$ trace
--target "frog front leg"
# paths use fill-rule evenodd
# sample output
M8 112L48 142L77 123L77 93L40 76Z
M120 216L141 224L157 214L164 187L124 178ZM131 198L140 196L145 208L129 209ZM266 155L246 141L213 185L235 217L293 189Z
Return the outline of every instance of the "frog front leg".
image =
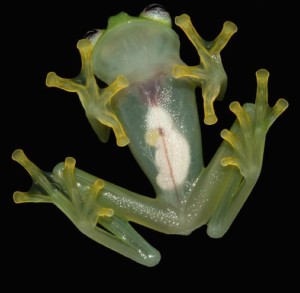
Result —
M222 237L227 231L251 192L261 172L265 142L267 131L276 119L288 106L287 100L279 99L273 108L268 105L268 93L267 86L269 74L266 70L262 69L257 71L256 75L257 79L257 91L255 104L247 103L243 107L237 102L232 102L229 109L236 115L237 119L230 130L223 130L220 135L224 140L217 152L208 166L204 169L199 178L197 185L188 205L189 214L195 213L200 226L208 219L208 225L207 232L210 236L215 238ZM210 200L210 204L205 213L198 214L195 207L200 202L205 202Z
M189 15L184 14L175 18L175 22L184 32L196 49L200 59L200 64L195 66L177 65L174 66L173 73L174 77L178 78L187 77L193 79L197 85L202 88L204 115L204 123L210 125L217 122L217 118L215 113L213 104L216 99L222 99L226 90L227 84L227 77L222 64L220 53L231 37L237 30L236 25L230 21L226 21L220 34L212 41L206 41L198 34L191 21Z
M91 58L93 46L91 42L87 39L82 39L77 44L80 54L82 63L82 67L79 75L73 79L68 79L59 77L53 72L48 73L46 80L46 84L50 87L57 87L70 92L76 92L78 95L85 110L86 116L91 125L101 141L103 142L107 142L110 132L111 127L115 134L118 146L124 146L128 144L129 140L124 130L122 125L112 109L111 102L112 98L121 90L128 86L128 82L124 76L120 75L109 86L104 89L99 89L92 69Z

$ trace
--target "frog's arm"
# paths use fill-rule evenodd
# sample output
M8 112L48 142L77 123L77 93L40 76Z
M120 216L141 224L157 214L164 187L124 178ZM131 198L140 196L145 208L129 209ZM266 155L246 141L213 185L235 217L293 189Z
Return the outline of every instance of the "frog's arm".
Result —
M73 79L60 78L53 72L48 73L46 83L49 87L54 86L64 89L64 90L77 93L84 108L88 120L101 141L103 142L107 142L111 128L112 128L116 136L118 146L124 146L128 144L129 140L125 133L122 125L111 108L111 100L119 91L128 86L128 83L125 77L121 75L105 89L99 89L92 68L91 61L91 57L93 45L88 39L83 39L78 42L77 47L80 53L82 62L82 67L79 75Z
M223 49L231 37L237 30L237 28L235 24L229 21L225 21L222 32L214 40L209 42L201 38L201 37L197 32L192 24L189 16L185 14L175 17L175 22L185 33L197 50L201 63L195 66L177 65L174 66L173 73L174 77L179 78L185 77L192 78L198 86L202 88L204 115L204 123L210 125L217 122L217 117L216 117L213 104L216 98L222 99L226 90L227 84L227 77L223 67L220 55L221 50Z

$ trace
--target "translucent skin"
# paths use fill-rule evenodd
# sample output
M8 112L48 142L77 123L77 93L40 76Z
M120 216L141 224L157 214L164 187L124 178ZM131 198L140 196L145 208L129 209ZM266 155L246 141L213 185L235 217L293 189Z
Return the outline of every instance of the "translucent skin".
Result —
M13 154L13 159L20 163L32 176L34 183L29 192L14 192L14 202L51 202L64 212L80 231L92 239L146 266L155 266L160 260L160 253L149 244L130 226L129 222L134 222L164 233L186 235L203 225L208 225L207 232L210 237L222 237L227 231L255 185L261 171L266 133L274 121L288 106L287 100L279 99L273 108L269 107L267 90L268 72L263 69L257 71L257 93L255 102L242 106L237 102L231 103L230 108L237 118L230 130L222 130L221 135L224 140L208 166L203 165L200 129L195 99L195 87L201 86L204 104L205 123L213 125L217 120L213 107L214 100L223 96L226 85L226 76L221 61L220 52L237 28L233 23L226 22L220 35L213 41L207 42L198 35L186 14L175 18L176 24L181 27L196 48L201 60L200 65L186 66L179 56L179 40L177 34L173 31L167 14L148 14L144 12L138 17L132 17L124 13L110 18L107 29L87 39L80 40L77 45L82 59L82 70L75 79L60 78L54 73L49 73L46 81L47 85L78 93L88 119L101 141L106 142L112 128L119 146L128 145L134 156L155 189L156 198L150 198L127 190L75 168L75 159L69 157L55 167L52 173L44 173L26 157L22 150L16 150ZM94 75L108 84L107 88L99 89Z

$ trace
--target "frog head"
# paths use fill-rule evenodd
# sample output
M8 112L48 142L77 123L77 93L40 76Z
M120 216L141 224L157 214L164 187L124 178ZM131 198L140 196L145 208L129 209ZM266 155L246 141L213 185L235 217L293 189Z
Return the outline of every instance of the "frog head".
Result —
M131 16L124 12L118 14L109 18L106 30L100 30L88 36L93 44L92 62L95 75L103 81L109 84L120 74L124 75L130 83L150 78L158 68L170 71L172 68L166 68L161 64L183 64L179 57L179 39L176 33L171 29L172 23L169 13L164 10L161 6L155 5L150 5L143 10L139 16Z

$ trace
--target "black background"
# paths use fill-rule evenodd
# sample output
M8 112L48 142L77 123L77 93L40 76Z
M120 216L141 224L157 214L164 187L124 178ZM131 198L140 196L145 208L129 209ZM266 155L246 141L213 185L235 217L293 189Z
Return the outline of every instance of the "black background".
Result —
M22 148L32 161L44 170L50 170L67 156L76 157L78 167L114 183L146 195L151 195L152 189L127 149L117 147L113 135L107 144L101 144L87 122L82 108L76 95L44 86L47 72L52 71L63 77L73 77L78 74L81 65L79 54L75 46L88 30L106 27L108 17L122 11L137 16L150 1L99 1L95 4L84 2L63 7L63 3L45 2L33 5L21 3L7 9L11 19L4 24L2 50L2 97L0 170L1 178L1 222L2 278L9 281L10 289L37 289L41 291L45 288L70 290L83 285L89 290L146 289L173 288L182 285L187 290L203 291L206 286L212 290L219 288L224 290L266 286L291 286L294 280L292 266L299 261L296 239L298 232L298 196L296 172L292 169L299 165L296 142L299 135L299 122L294 122L299 82L296 78L298 65L297 46L294 42L299 34L295 9L286 2L281 5L250 2L235 5L225 4L221 6L214 2L204 4L199 1L160 1L173 17L185 13L189 14L195 27L203 38L210 40L217 37L225 20L231 20L238 26L238 30L222 53L223 64L228 76L228 88L224 100L216 103L216 111L220 121L215 126L202 126L205 162L208 163L221 141L219 134L224 127L229 128L235 118L227 107L234 99L243 102L253 101L256 88L255 71L262 67L270 70L269 91L269 102L271 106L282 96L289 101L290 107L273 125L267 138L262 174L250 197L227 234L221 240L210 239L206 234L204 226L187 237L162 234L134 225L148 241L162 253L162 259L159 265L153 268L146 268L94 242L81 234L57 208L51 205L33 204L15 205L12 200L12 193L16 190L28 191L32 181L21 166L11 160L11 154L15 148ZM199 64L197 53L182 32L174 26L181 39L181 58L190 65ZM199 96L200 119L203 118L202 101Z

